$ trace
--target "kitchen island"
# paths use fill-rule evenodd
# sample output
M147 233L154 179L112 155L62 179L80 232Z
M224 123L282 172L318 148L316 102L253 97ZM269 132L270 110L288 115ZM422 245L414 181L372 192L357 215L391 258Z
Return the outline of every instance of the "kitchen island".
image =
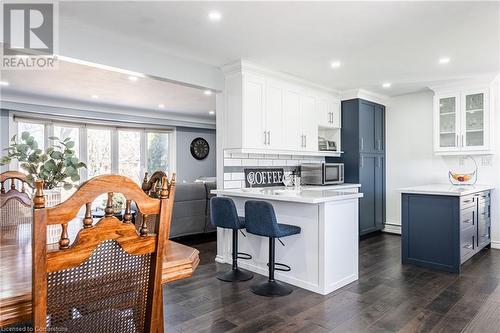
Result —
M484 248L490 245L491 217L491 192L494 186L488 185L472 185L456 186L448 184L431 184L400 189L402 201L402 264L412 264L456 273L460 273L461 265Z
M291 266L291 272L276 272L276 279L323 295L330 293L358 279L358 200L364 195L358 192L359 184L347 184L339 187L330 187L323 189L316 187L305 188L298 191L282 188L267 188L214 190L212 193L233 199L240 216L244 216L244 205L247 200L263 200L272 203L279 223L301 226L301 234L283 238L284 247L278 242L276 246L276 261ZM252 260L238 260L239 267L267 276L268 250L269 243L267 238L246 233L246 237L239 235L239 251L252 255ZM218 233L216 262L231 263L231 231L219 229Z

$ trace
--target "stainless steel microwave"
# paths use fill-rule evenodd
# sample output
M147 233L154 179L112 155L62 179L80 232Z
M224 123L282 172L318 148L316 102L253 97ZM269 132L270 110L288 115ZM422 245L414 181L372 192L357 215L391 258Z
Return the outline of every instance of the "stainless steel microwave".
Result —
M344 163L306 163L301 165L301 179L303 184L308 185L325 185L340 184L344 183Z

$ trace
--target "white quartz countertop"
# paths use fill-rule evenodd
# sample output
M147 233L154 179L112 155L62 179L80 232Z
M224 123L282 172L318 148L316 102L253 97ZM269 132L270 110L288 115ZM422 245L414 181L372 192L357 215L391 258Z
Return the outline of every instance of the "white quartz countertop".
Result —
M307 190L323 190L321 191L328 190L334 190L353 189L357 189L361 187L361 184L349 183L342 183L344 184L330 185L322 185L324 186L318 185L304 185L303 184L302 189Z
M432 195L460 196L470 195L478 192L490 190L494 189L494 186L490 185L479 184L473 185L462 185L440 184L429 184L425 185L403 188L398 190L402 193L427 194Z
M269 200L283 201L303 203L316 204L342 200L357 199L363 197L362 193L350 191L344 191L341 189L336 190L326 189L327 190L309 189L305 188L299 191L279 187L277 188L227 189L221 190L213 190L210 192L218 195L250 198L254 199Z

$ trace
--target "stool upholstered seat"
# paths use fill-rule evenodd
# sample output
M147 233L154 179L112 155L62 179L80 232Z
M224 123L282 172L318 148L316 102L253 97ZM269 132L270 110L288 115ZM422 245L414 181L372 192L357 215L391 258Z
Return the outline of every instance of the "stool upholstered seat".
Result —
M217 279L228 282L239 281L245 281L253 278L253 274L239 268L237 264L237 259L251 259L251 256L245 253L238 253L238 231L245 228L246 226L245 218L238 216L235 205L232 199L223 197L212 197L210 200L211 220L214 226L226 229L232 229L232 270L227 272L221 272L217 273Z
M300 234L301 228L297 226L277 223L275 212L273 207L270 203L263 201L258 201L250 200L245 203L245 212L246 228L247 232L256 235L267 237L269 238L269 274L268 281L264 283L251 286L251 291L258 295L267 296L285 296L292 292L291 288L274 280L274 270L289 271L290 267L284 264L275 262L275 239Z

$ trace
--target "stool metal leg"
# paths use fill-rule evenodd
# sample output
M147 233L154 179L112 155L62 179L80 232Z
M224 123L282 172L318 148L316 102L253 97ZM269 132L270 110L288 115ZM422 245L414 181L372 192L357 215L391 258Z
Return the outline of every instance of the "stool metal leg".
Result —
M269 237L269 274L268 281L264 283L254 285L250 288L252 292L258 295L263 296L269 297L278 296L285 296L290 294L294 290L280 282L274 280L275 262L275 237Z
M218 272L216 276L219 280L227 282L245 281L249 280L253 278L253 274L242 269L238 268L238 262L237 264L238 254L238 230L233 228L232 233L232 270L225 272Z

